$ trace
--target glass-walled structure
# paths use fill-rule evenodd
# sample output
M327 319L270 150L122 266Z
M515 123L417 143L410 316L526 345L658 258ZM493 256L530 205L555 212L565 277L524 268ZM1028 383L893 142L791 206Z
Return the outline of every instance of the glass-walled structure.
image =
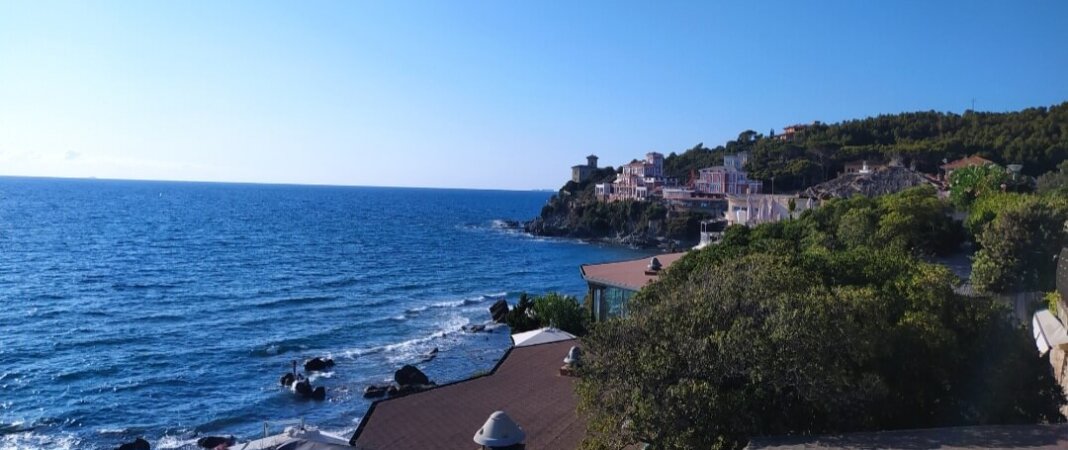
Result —
M588 284L589 314L594 321L601 321L627 315L627 305L631 299L642 287L658 278L660 273L686 253L659 254L653 257L612 263L584 265L580 267L581 274Z

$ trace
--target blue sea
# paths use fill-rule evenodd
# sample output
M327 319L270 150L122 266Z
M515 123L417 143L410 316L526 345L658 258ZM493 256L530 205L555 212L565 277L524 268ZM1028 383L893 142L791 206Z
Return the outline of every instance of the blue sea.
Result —
M631 249L533 237L503 226L502 221L534 218L550 194L535 192L9 178L0 181L0 449L108 449L142 435L157 449L194 448L197 436L220 434L246 439L262 436L265 422L273 433L302 418L329 431L350 435L371 404L361 396L365 385L390 381L395 369L413 362L440 384L490 370L510 344L507 327L492 328L490 333L464 333L462 326L489 322L488 306L503 296L513 304L520 293L557 291L581 296L586 291L577 267L582 264L643 256ZM333 371L313 377L313 384L328 388L325 402L302 400L277 384L293 360L326 355L338 361ZM437 359L419 364L421 354L438 347Z

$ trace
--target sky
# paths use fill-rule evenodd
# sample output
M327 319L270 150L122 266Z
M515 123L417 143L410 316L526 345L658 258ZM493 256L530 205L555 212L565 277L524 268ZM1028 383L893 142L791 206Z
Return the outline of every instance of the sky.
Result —
M678 2L514 1L110 2L0 1L0 175L314 184L512 189L556 189L571 176L569 167L596 153L602 165L618 166L651 151L680 152L700 142L714 148L749 128L764 133L793 123L828 122L915 110L953 111L1006 111L1068 102L1068 2L1057 0L1017 2L958 1Z

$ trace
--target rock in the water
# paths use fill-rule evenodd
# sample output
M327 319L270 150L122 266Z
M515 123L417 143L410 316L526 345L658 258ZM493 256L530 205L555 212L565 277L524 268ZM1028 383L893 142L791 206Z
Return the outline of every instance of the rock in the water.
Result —
M290 387L296 380L296 376L292 373L285 373L280 379L280 384L285 387Z
M320 386L315 388L310 397L315 400L325 400L326 394L326 390L324 386Z
M384 396L387 392L391 386L384 386L370 385L365 388L364 393L364 398L376 398Z
M197 445L202 448L210 449L214 449L220 446L231 446L236 443L236 439L232 436L228 437L212 436L207 436L197 440Z
M329 358L324 358L316 357L305 362L304 366L305 370L309 372L314 371L323 371L331 368L336 364L333 360Z
M497 323L502 323L504 322L509 311L509 307L507 301L504 299L498 299L489 309L493 321Z
M423 385L410 385L398 387L398 386L394 384L389 386L386 392L390 397L405 395L421 391L436 386L432 381L431 383Z
M475 333L479 332L486 331L486 325L478 324L476 325L463 326L462 329L467 332L471 333Z
M149 442L139 437L133 442L121 444L116 450L151 450Z
M313 388L309 380L304 379L296 382L294 386L294 391L299 395L305 398L317 400L325 400L325 387L320 386Z
M421 362L428 362L436 358L439 349L436 347L430 351L422 355Z
M398 386L403 387L415 385L423 385L430 384L429 378L421 371L417 368L411 365L406 365L395 372L394 379Z

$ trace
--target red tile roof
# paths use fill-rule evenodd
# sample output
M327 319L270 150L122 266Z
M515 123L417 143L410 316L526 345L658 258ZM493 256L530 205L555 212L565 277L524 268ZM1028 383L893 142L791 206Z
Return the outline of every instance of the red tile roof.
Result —
M560 375L559 370L570 347L578 344L576 339L511 349L492 374L401 397L376 402L363 420L355 435L356 448L363 450L409 449L478 449L472 438L494 411L504 410L526 433L526 449L576 449L586 431L586 423L576 412L577 398L574 392L575 378Z
M977 166L981 166L989 164L993 164L993 162L991 161L976 155L965 157L948 163L941 166L942 169L949 170L954 170L967 167Z
M657 275L652 275L645 273L651 257L639 259L612 263L583 265L579 267L583 277L589 282L622 288L635 291L639 290L647 284L657 279ZM685 254L685 252L656 255L662 266L661 270L666 269Z

